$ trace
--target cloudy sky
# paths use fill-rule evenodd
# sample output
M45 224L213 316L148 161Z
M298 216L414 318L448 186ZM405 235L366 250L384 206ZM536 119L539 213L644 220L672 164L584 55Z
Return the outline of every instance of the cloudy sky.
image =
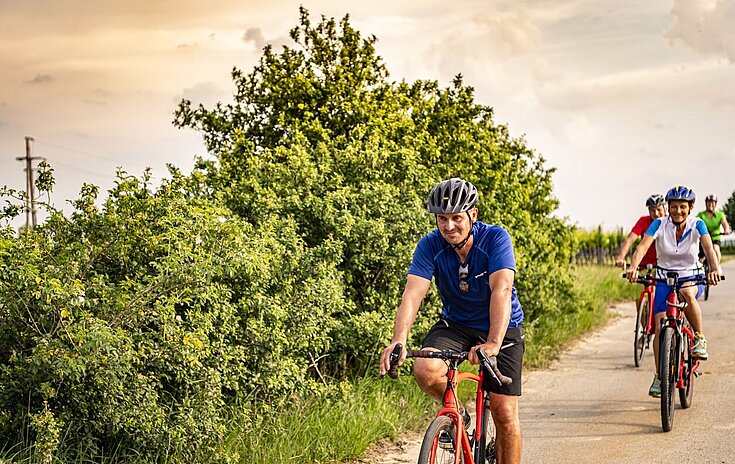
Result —
M735 188L735 0L373 0L369 2L254 0L131 0L115 2L84 0L0 0L0 184L20 189L25 187L23 164L14 159L25 154L25 136L34 136L33 154L47 158L55 170L57 186L51 200L59 208L76 195L84 181L110 188L117 165L136 175L150 165L158 178L165 176L166 162L190 170L195 155L206 155L198 133L172 127L172 114L182 96L210 107L216 101L229 101L233 88L229 74L233 66L248 71L256 64L264 44L288 44L288 30L297 24L299 3L305 5L316 22L319 15L341 18L349 12L353 25L365 35L374 34L393 80L436 79L445 87L458 72L476 89L476 101L495 107L496 122L504 123L555 167L554 186L561 205L558 214L581 226L631 227L637 217L645 213L644 199L679 183L693 187L701 197L713 192L726 199Z

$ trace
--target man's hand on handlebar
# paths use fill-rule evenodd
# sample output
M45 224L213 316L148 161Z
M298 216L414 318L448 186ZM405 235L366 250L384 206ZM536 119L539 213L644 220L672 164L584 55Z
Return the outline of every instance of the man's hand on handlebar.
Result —
M468 353L468 359L471 364L475 365L480 364L480 360L477 354L477 350L482 350L485 355L490 357L495 356L499 353L500 348L497 344L489 343L486 343L472 347Z
M396 367L404 363L406 357L405 342L392 342L389 346L385 348L381 355L379 370L379 375L382 377L391 370L391 362ZM399 356L397 346L401 346Z

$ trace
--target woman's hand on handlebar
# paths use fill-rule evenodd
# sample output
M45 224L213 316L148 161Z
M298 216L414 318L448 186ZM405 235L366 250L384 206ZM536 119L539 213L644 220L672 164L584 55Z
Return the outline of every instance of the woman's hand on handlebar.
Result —
M638 266L630 266L626 272L629 282L634 283L636 283L638 278L639 273L637 267Z
M709 284L715 286L720 282L721 278L719 271L717 268L713 268L715 269L711 269L707 276L706 275Z

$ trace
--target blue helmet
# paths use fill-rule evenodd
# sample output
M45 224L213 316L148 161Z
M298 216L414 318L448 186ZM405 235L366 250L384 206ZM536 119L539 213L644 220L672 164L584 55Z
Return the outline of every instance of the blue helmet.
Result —
M665 198L667 202L676 201L687 201L693 204L696 199L696 195L694 191L687 187L683 186L677 186L670 189L666 194Z

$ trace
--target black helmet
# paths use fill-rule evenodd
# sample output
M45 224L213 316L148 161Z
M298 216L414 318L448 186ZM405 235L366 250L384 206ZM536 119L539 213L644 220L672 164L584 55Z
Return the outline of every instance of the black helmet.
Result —
M468 211L476 206L478 198L478 192L475 186L469 182L456 177L441 182L434 187L430 193L428 199L427 204L428 212L436 214L445 214L463 212Z
M705 199L705 201L711 201L716 202L718 201L718 197L714 194L709 194Z
M654 208L665 204L665 200L662 194L654 194L650 196L649 196L645 204L647 208Z
M695 192L687 187L683 186L677 186L670 189L667 193L665 198L667 202L676 201L678 200L683 201L687 201L692 204L695 202L696 198Z

